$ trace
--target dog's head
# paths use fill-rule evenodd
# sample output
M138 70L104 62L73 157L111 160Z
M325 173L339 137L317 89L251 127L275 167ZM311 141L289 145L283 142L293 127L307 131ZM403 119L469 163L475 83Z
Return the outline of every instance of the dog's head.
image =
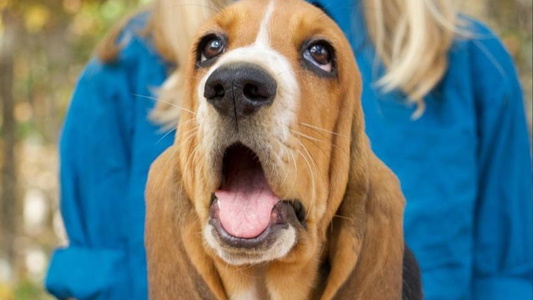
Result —
M186 192L199 219L207 249L230 265L256 264L276 260L294 260L317 255L317 245L324 239L326 229L338 209L346 190L350 169L355 167L349 153L356 151L365 156L362 145L366 142L363 131L360 103L360 77L350 47L342 32L324 12L309 4L293 0L253 0L239 2L223 11L202 28L195 44L193 54L185 66L187 70L183 106L176 143L179 150L179 166ZM357 128L358 137L352 134L353 127Z
M181 116L175 144L159 157L151 168L147 188L146 242L151 296L156 299L182 299L209 298L210 293L218 299L253 299L256 292L267 290L273 299L307 299L312 296L323 299L397 299L401 293L403 241L402 223L403 199L396 178L371 152L364 130L360 97L361 87L360 76L349 44L336 24L321 10L301 0L242 0L225 9L201 29L189 60L180 66L186 70ZM253 278L262 278L260 284Z

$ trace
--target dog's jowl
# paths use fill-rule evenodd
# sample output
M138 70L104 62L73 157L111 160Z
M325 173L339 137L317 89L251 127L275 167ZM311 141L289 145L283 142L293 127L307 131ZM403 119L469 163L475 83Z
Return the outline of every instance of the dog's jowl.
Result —
M219 13L200 30L190 60L181 66L188 70L175 144L156 160L150 171L147 193L146 242L151 299L291 299L402 299L404 244L402 226L404 200L396 177L371 151L365 133L360 99L361 83L353 53L341 31L323 11L300 0L243 0ZM408 293L415 300L420 298L414 259L406 259L410 272L415 274L406 278L414 289Z

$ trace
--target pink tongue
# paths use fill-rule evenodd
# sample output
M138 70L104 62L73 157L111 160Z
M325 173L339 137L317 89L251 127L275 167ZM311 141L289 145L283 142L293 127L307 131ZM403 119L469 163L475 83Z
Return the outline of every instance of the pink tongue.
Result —
M233 168L228 175L227 182L229 183L225 190L218 190L214 193L218 200L220 221L222 226L230 235L241 238L253 238L258 236L266 229L270 222L271 213L273 208L279 201L270 188L264 175L260 167L250 165L248 162L236 162L238 166Z

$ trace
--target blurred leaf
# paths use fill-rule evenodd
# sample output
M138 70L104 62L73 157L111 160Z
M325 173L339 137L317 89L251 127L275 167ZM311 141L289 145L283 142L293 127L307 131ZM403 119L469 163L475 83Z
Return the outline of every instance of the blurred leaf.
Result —
M82 1L80 0L63 0L63 5L65 12L73 14L79 12L82 7Z
M124 13L126 7L124 1L107 1L102 7L101 11L104 18L110 21L112 20L116 20L121 17Z
M46 6L35 4L27 8L25 12L24 17L25 26L28 32L34 34L42 31L44 27L48 22L50 20L51 14L50 10Z
M10 288L6 285L0 283L0 299L5 300L9 300L13 299L13 294Z
M3 37L4 35L4 23L1 13L0 16L0 42Z
M42 290L40 283L34 283L27 280L22 280L16 287L14 293L14 300L43 300L52 299L47 293Z
M7 6L11 4L11 1L9 0L0 0L0 10L2 10L6 8Z

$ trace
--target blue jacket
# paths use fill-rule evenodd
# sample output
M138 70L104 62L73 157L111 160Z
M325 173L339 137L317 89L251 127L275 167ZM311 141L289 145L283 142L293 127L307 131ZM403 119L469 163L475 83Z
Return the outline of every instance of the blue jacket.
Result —
M364 89L362 98L367 130L374 151L399 177L407 202L405 218L405 235L422 268L425 295L427 300L448 299L532 299L532 217L530 148L520 86L512 60L498 39L483 25L473 21L470 28L476 38L456 41L449 54L450 68L440 84L426 99L427 109L419 120L410 120L415 107L406 104L404 95L398 91L383 95L373 84L382 71L375 72L375 52L367 36L358 5L344 0L320 1L342 27L350 40L363 77ZM55 250L46 280L46 288L58 298L97 299L147 299L146 261L143 241L144 219L144 187L150 163L173 142L174 134L160 130L146 118L155 103L153 92L166 78L170 68L156 53L149 41L136 33L145 23L146 15L132 20L121 37L127 41L116 63L106 65L93 58L83 73L76 88L64 127L60 145L61 169L61 209L70 242L68 247Z

